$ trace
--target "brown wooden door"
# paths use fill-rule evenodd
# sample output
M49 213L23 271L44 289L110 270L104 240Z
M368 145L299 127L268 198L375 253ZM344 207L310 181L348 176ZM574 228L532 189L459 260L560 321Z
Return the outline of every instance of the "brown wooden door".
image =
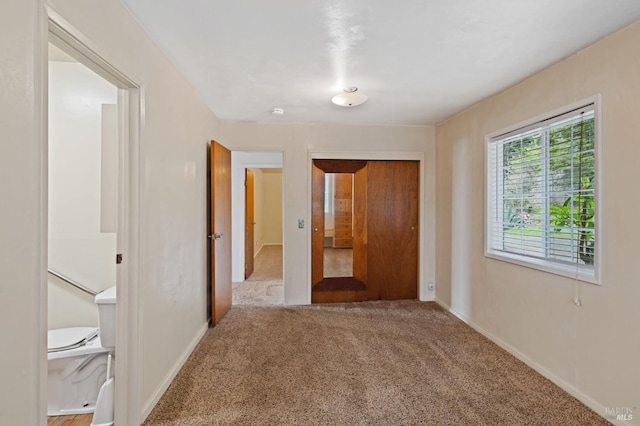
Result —
M386 299L417 299L418 272L419 176L419 163L415 161L370 161L368 165L367 206L367 228L368 254L367 295L369 300Z
M254 212L254 173L249 169L245 169L245 274L244 276L246 280L253 273L254 267L254 229L255 225Z
M364 283L368 282L367 253L368 240L367 231L367 185L368 167L364 167L354 173L353 206L354 211L353 218L353 277Z
M210 150L211 160L211 220L212 286L211 290L212 298L212 321L215 326L224 316L231 307L232 301L231 256L231 152L216 141L212 141Z

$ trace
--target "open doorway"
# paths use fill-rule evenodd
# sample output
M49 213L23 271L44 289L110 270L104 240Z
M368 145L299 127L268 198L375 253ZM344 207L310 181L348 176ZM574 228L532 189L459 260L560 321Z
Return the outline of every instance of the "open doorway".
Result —
M47 406L48 424L55 424L59 417L90 420L99 403L98 396L103 384L109 382L105 388L111 393L114 389L110 365L115 357L115 320L106 325L103 302L104 294L113 294L111 311L115 312L117 218L118 208L118 87L106 80L50 41L48 48L48 123L48 345L48 389Z
M133 177L137 175L139 96L138 86L104 61L90 49L55 17L49 16L47 66L48 105L43 106L48 116L47 161L45 165L48 232L42 237L48 253L44 261L49 272L47 281L48 305L43 313L48 319L45 327L49 330L46 381L48 423L75 421L78 425L89 424L97 407L118 423L130 423L124 419L138 416L128 408L137 402L137 374L126 374L137 369L137 346L127 344L137 341L138 324L136 315L131 315L137 304L137 294L127 285L137 272L137 184ZM75 332L81 327L87 334L76 339ZM94 421L103 422L108 418L103 415ZM108 380L116 375L121 378L118 382ZM119 307L116 311L116 289ZM64 330L52 334L50 330Z
M281 152L232 152L233 215L234 227L233 245L234 243L233 305L284 305L283 254L284 241L283 236L283 173Z
M282 168L246 168L245 173L245 279L242 283L237 283L234 287L234 304L283 304L284 299L283 286L283 273L282 186Z
M118 167L117 88L53 44L49 43L49 87L48 188L48 271L48 320L49 330L82 325L98 327L98 317L94 299L96 294L116 284L116 266L115 262L117 230L117 179Z

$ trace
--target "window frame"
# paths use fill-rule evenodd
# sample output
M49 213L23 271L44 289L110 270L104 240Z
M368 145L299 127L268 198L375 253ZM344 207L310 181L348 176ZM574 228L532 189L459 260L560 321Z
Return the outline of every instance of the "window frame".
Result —
M594 284L601 285L602 238L603 240L602 225L603 221L602 208L603 200L601 187L602 183L602 153L601 96L598 94L590 97L556 109L491 133L485 136L484 169L484 193L484 253L485 257L510 263ZM495 168L490 170L489 156L492 140L496 138L502 138L519 131L526 132L526 128L574 110L588 106L593 103L594 119L594 161L595 177L594 181L595 213L595 222L594 226L596 238L594 243L594 263L592 268L586 267L580 265L556 261L548 258L539 258L496 250L490 248L490 239L492 228L490 174Z

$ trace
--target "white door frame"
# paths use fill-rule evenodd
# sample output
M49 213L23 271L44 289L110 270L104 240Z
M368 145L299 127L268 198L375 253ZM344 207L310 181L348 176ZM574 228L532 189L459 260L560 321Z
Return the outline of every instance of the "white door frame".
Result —
M115 382L115 424L141 424L141 415L139 399L140 378L139 279L139 173L140 155L139 148L141 113L141 86L104 60L95 46L49 6L45 6L45 18L43 22L44 46L51 39L61 42L72 50L74 57L98 74L118 87L119 150L118 159L118 205L117 252L122 254L124 260L117 268L116 281L117 293L116 316L116 352L115 375L119 378ZM44 81L43 111L41 115L42 128L46 129L48 111L46 91L48 76L48 61L44 60L42 73ZM42 160L43 198L48 199L47 157ZM47 247L48 235L46 215L44 215L42 232L39 239L43 247ZM40 376L44 388L41 393L46 398L46 362ZM46 296L41 306L41 318L47 318ZM43 132L43 152L47 152L48 132ZM42 294L47 295L47 282L44 278L41 283ZM43 256L41 266L46 270L47 256ZM46 327L46 320L41 323ZM46 360L46 351L43 355Z
M284 184L284 154L283 150L274 150L270 151L232 151L232 257L232 282L244 282L245 246L244 237L245 233L244 226L245 202L244 195L245 191L244 187L245 171L248 168L279 168L283 169L283 186ZM286 195L283 189L283 248L285 244L284 226L285 204L285 199Z

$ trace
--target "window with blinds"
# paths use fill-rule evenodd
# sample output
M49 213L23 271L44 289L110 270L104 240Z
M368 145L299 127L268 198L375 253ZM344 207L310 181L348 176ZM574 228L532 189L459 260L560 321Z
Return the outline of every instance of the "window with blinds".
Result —
M486 255L590 281L595 282L594 266L596 262L596 219L596 150L595 113L594 103L584 106L488 139L486 166L487 200Z

